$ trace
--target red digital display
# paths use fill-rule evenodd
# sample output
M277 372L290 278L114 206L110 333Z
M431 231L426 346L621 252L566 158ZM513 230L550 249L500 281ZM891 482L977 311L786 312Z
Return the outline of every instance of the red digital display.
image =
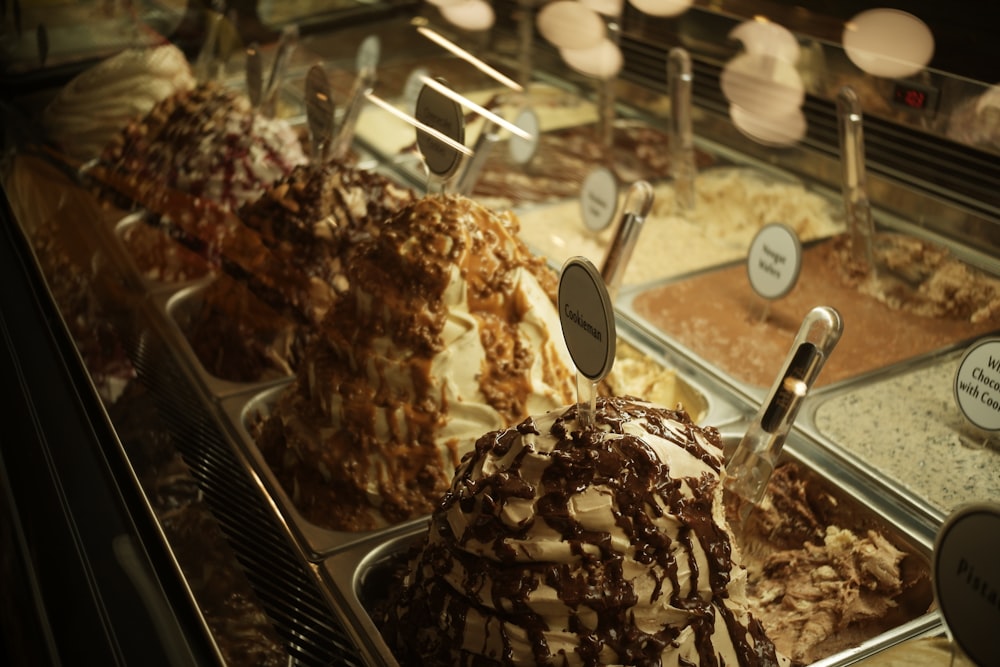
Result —
M896 105L918 111L933 111L937 96L937 91L931 87L907 82L896 82L893 91L893 101Z

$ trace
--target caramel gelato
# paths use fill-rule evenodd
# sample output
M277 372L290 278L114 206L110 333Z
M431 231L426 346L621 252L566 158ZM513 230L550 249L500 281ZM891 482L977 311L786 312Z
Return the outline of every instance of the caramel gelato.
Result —
M345 286L291 384L259 427L258 446L296 507L314 524L342 530L369 529L429 513L448 483L455 465L482 433L567 402L575 393L573 365L565 348L554 303L556 276L516 238L516 221L511 214L497 214L463 197L431 196L414 202L386 221L378 235L353 246L342 277Z
M715 429L697 427L683 411L666 410L635 399L599 398L593 426L580 423L576 405L526 419L515 427L487 433L463 460L431 519L430 531L410 562L409 573L389 605L384 633L402 665L511 664L608 665L778 665L778 655L759 622L751 615L740 553L726 520L719 474L722 464L721 438Z

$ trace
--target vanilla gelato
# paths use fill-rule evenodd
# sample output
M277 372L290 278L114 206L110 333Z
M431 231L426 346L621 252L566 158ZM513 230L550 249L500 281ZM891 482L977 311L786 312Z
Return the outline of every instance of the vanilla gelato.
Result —
M608 665L777 665L776 649L748 610L745 573L722 506L722 442L716 429L697 427L683 411L666 410L635 399L599 398L593 428L581 425L576 405L532 417L509 429L486 433L463 460L433 516L427 539L413 559L399 596L389 608L385 634L404 665L511 664Z
M159 102L181 91L188 91L195 87L196 82L184 54L170 43L154 47L127 49L89 68L70 81L47 106L42 115L42 126L49 139L73 158L82 162L98 157L107 144L133 119L143 117Z
M779 221L790 226L803 241L830 236L844 229L843 215L834 201L796 182L768 177L750 169L716 168L701 172L695 180L696 205L693 211L682 214L677 211L674 189L668 184L656 185L653 206L643 225L638 247L629 264L623 280L627 284L636 284L680 275L745 257L752 239L762 226ZM614 226L596 234L583 225L579 201L575 199L550 206L540 207L521 213L522 237L532 248L559 263L572 256L581 254L600 266L614 235Z
M491 212L468 199L455 196L429 196L405 207L382 226L378 236L354 245L341 277L344 290L330 312L321 333L300 364L295 382L284 392L259 430L258 445L292 500L307 519L321 526L347 530L368 529L430 513L461 457L484 432L509 425L528 415L567 403L575 394L575 373L562 337L554 300L556 276L517 239L514 216Z

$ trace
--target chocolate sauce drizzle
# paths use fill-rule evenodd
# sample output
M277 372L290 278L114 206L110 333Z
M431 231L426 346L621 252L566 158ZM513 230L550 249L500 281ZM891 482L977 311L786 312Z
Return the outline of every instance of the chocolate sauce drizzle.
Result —
M515 656L509 628L516 626L527 636L534 665L661 665L664 655L690 640L701 665L723 665L726 660L712 642L718 621L724 623L740 665L777 665L774 648L759 625L728 594L734 564L728 528L715 522L712 509L717 499L722 440L714 428L699 429L683 411L666 410L627 398L599 398L595 429L580 429L576 405L556 417L547 435L539 432L538 422L529 418L515 428L487 434L463 460L451 486L432 517L429 540L411 562L411 573L389 614L387 634L396 637L401 664L474 665L525 664L527 656ZM610 532L582 526L572 505L574 496L594 486L611 491L614 521L631 547L623 553ZM710 466L699 478L675 478L650 444L625 430L624 424L643 420L647 431L683 449ZM518 545L540 530L540 522L558 534L557 542L568 547L572 558L528 559ZM667 605L683 613L684 622L667 620L655 631L634 621L638 606ZM531 479L526 460L545 455L532 445L533 438L557 438L539 478ZM506 503L535 500L534 514L513 527L501 517ZM657 579L652 594L638 591L627 564L630 559L647 566ZM542 614L539 601L528 599L544 586L555 590L562 610ZM576 636L572 656L547 643L552 634L563 629ZM482 646L465 634L471 623L482 625L489 636ZM468 523L461 534L454 534L449 518L458 509ZM661 527L665 515L680 524L674 537ZM704 550L708 571L701 571L694 553ZM567 614L566 628L548 626L549 619L557 619ZM487 475L480 464L487 458L504 462L491 465ZM678 574L690 569L690 585Z

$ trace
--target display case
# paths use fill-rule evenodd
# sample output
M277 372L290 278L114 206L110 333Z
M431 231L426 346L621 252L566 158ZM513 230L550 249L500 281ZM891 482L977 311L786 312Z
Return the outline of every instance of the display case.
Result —
M948 513L963 503L1000 497L997 438L963 418L953 399L956 367L968 344L1000 332L1000 277L1000 122L995 49L976 23L925 6L937 49L911 73L889 76L864 72L843 45L865 6L800 7L788 2L695 2L675 16L655 16L627 2L600 16L600 31L622 60L611 76L589 74L542 34L535 22L546 3L510 0L476 6L472 20L435 3L314 1L290 3L65 3L43 13L29 3L3 4L3 234L0 240L2 368L11 426L0 442L0 528L4 536L1 652L13 664L62 661L81 654L100 662L132 664L397 664L373 618L394 557L426 532L427 512L370 531L335 530L317 523L261 441L261 425L295 381L312 305L301 295L338 294L336 274L299 275L322 243L263 247L228 233L250 214L204 204L208 191L186 192L165 164L131 172L67 149L89 138L90 125L58 126L52 101L87 68L126 48L149 48L164 37L181 48L199 82L212 81L239 107L254 85L247 62L259 53L265 74L281 58L283 38L293 45L275 81L272 111L246 102L251 125L262 115L288 127L306 165L322 144L308 141L310 67L323 65L338 126L354 125L347 160L369 175L343 189L379 187L386 210L426 191L451 190L520 217L523 240L557 270L567 256L586 255L599 265L616 229L588 230L580 220L580 192L595 166L609 167L622 193L637 180L650 182L656 200L615 300L622 376L654 375L639 391L684 405L697 422L719 427L732 446L749 427L785 354L802 305L740 297L689 339L676 323L696 317L678 294L692 284L705 305L745 291L746 251L760 223L805 221L797 228L810 269L828 261L817 253L852 230L850 188L845 187L844 88L863 111L863 192L878 233L912 239L974 274L987 299L946 326L881 310L869 324L845 307L845 328L872 361L830 372L806 399L781 459L809 470L810 481L848 510L838 519L857 531L878 530L907 557L904 613L808 663L846 665L907 639L943 633L928 583L934 535ZM530 107L541 124L538 153L523 161L508 138L470 112L466 121L464 179L441 183L429 178L405 114L413 105L420 74L440 78L462 95L512 121ZM790 66L801 98L792 115L801 127L748 124L726 83L740 57L753 50L746 26L779 26L795 45L791 62L775 52L782 36L763 40L770 68ZM678 171L677 99L667 75L682 53L690 60L691 173ZM762 363L761 377L743 375L702 343L729 335L758 351L772 342L777 359ZM747 217L763 196L771 199L757 221L733 234L722 230L719 202ZM682 178L693 183L706 216L678 214ZM441 41L478 58L525 90L515 93ZM98 119L112 106L81 88L84 113ZM377 37L377 82L362 85L371 36ZM934 302L947 311L966 294L953 286ZM781 96L788 82L760 79L753 88ZM723 335L725 319L748 319L746 331ZM910 328L881 343L878 336L904 320ZM768 319L781 324L776 334L754 327ZM802 296L807 308L833 296ZM663 294L677 309L651 305ZM284 289L304 300L275 298Z

